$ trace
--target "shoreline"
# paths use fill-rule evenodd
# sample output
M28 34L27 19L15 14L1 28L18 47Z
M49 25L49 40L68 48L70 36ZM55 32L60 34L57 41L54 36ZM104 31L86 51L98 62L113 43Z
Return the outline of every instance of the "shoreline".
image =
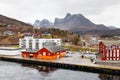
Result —
M65 63L61 62L57 62L48 60L41 60L35 59L21 58L17 58L10 56L0 56L0 60L3 61L14 62L19 63L23 64L21 63L29 64L38 65L52 67L66 69L79 71L83 71L97 73L102 73L106 74L119 75L120 73L120 67L112 66L99 65L95 64L93 65L85 64L81 64L67 63L63 62Z

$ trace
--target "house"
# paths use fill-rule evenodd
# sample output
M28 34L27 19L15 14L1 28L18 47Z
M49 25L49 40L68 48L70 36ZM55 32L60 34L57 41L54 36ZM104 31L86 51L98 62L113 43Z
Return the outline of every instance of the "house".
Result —
M111 61L116 60L120 60L120 41L118 41L114 42L116 41L112 42L108 41L107 43L103 42L100 42L99 45L99 54L103 54L101 56L101 60L113 60Z
M41 34L43 35L40 37L45 38L52 38L52 35L50 33L46 32Z
M42 59L53 60L57 59L61 57L64 57L66 54L66 50L60 46L55 46L57 45L53 46L48 46L44 47L39 50L33 51L34 50L30 51L32 50L23 51L22 53L22 57L25 58L30 58L30 57L38 59Z
M42 32L42 36L51 36L51 34L47 32L43 33Z
M27 50L22 52L22 57L25 58L30 58L30 57L38 59L45 59L50 60L59 59L57 58L62 57L66 55L66 50L62 47L61 46L61 39L57 39L49 38L51 39L41 38L33 38L32 34L28 33L29 34L25 34L25 37L20 39L19 42L20 48L24 48Z
M3 32L3 35L14 35L15 34L14 31L10 30L7 30Z
M95 35L83 35L85 36L81 36L82 47L91 47L95 48L98 47L98 42L99 44L98 39L99 37Z

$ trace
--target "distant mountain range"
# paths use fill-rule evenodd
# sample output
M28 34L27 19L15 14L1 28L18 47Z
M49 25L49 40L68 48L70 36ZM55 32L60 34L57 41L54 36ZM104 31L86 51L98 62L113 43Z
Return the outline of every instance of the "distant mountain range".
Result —
M98 30L107 30L116 29L116 27L111 26L111 27L103 25L104 24L96 24L92 22L81 14L73 14L73 15L69 13L68 12L64 18L55 18L55 21L53 23L47 20L48 19L41 20L43 21L37 20L35 21L34 26L37 28L45 27L46 28L57 28L65 30L73 31L74 32L79 31L83 31Z
M55 21L53 23L49 21L46 19L44 19L40 21L41 20L36 20L34 24L35 27L38 28L42 27L42 28L46 27L44 28L58 28L71 31L79 34L97 34L95 35L99 34L97 35L104 34L111 34L120 35L120 29L115 28L117 27L111 26L106 26L102 24L101 25L95 24L88 19L86 18L81 14L74 14L72 15L69 13L68 12L64 18L55 18ZM13 30L16 34L19 32L30 32L34 31L33 28L33 26L32 25L18 20L11 18L1 15L0 16L0 35L2 35L3 31L5 31L9 29Z

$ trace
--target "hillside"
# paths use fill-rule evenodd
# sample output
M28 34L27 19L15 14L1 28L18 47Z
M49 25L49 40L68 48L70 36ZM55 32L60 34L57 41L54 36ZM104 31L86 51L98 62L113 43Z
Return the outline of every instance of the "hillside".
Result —
M19 31L28 31L28 29L32 29L33 26L30 25L21 21L19 21L15 19L11 18L1 15L0 16L0 27L1 27L5 28L6 26L6 30L7 29L11 27L15 27L18 28Z
M92 34L101 35L105 34L110 35L120 35L120 29L115 29L111 30L93 30L84 32L84 34Z
M51 34L51 38L61 38L62 39L62 43L66 44L67 43L71 44L72 45L79 45L80 47L81 43L81 40L80 35L76 34L75 34L72 32L64 30L62 30L54 28L41 28L39 29L34 29L34 38L35 36L35 35L39 33L39 34L43 33L44 34L46 32L50 34ZM42 38L45 38L41 36L39 36ZM38 36L37 35L37 37L38 37Z
M96 24L93 23L80 14L76 15L76 14L74 15L68 14L64 17L66 18L60 19L56 19L54 24L45 19L41 21L40 25L43 25L43 28L37 29L30 25L23 22L19 21L15 19L10 18L2 15L0 15L0 45L13 44L17 44L19 43L19 39L22 35L23 38L23 34L27 32L33 33L34 35L34 37L39 38L43 38L41 37L42 33L43 33L47 32L51 34L52 35L48 37L57 38L61 38L63 41L63 43L68 43L77 45L81 45L80 35L78 34L94 34L98 35L103 34L111 34L120 35L120 29L110 29L107 27L103 25L97 25L97 26L96 28ZM72 24L71 25L75 25L77 26L72 28L68 23L74 23ZM80 24L84 25L84 27L82 26L78 27L78 24ZM77 21L80 19L82 19L83 22ZM67 29L64 30L60 30L63 28L62 27ZM54 26L52 25L56 25L56 27ZM75 24L75 22L76 22L78 23ZM78 18L76 17L77 15L78 17ZM91 25L91 26L88 25L92 24ZM39 19L38 22L39 24ZM62 25L60 26L57 25ZM58 28L60 27L61 29ZM76 34L73 33L78 33ZM85 21L85 25L84 23Z
M9 45L14 44L12 45L17 44L19 43L19 39L21 36L21 34L23 38L24 35L23 34L27 32L33 33L35 38L43 38L46 36L43 37L42 34L46 32L50 33L52 35L48 37L51 38L49 37L56 38L60 38L64 41L62 42L69 42L73 44L77 44L75 40L79 41L78 40L81 38L77 37L79 36L71 32L63 30L52 28L49 29L47 28L34 29L31 25L25 23L17 20L15 19L10 18L2 15L0 15L0 45L4 45L5 46L11 44ZM43 20L42 23L44 24L46 21L49 25L49 22L45 20ZM71 38L72 37L74 38Z
M11 18L1 15L0 16L0 45L5 44L18 44L19 36L20 33L27 32L32 32L33 30L33 26L30 25L26 23L19 21L15 19Z

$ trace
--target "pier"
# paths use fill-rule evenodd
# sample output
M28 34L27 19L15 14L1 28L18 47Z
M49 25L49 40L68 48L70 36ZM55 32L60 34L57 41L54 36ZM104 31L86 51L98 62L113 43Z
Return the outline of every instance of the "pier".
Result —
M67 63L63 62L65 63L61 62L60 62L45 60L34 59L30 58L32 59L28 58L30 59L24 58L18 58L7 56L2 56L1 55L0 60L4 61L15 62L23 64L21 63L25 64L23 63L28 64L37 65L46 66L58 68L67 69L81 71L91 72L98 73L110 74L115 75L120 75L120 68L116 66L111 66L99 65L95 64L91 65L87 64L89 65L85 64L81 64Z

